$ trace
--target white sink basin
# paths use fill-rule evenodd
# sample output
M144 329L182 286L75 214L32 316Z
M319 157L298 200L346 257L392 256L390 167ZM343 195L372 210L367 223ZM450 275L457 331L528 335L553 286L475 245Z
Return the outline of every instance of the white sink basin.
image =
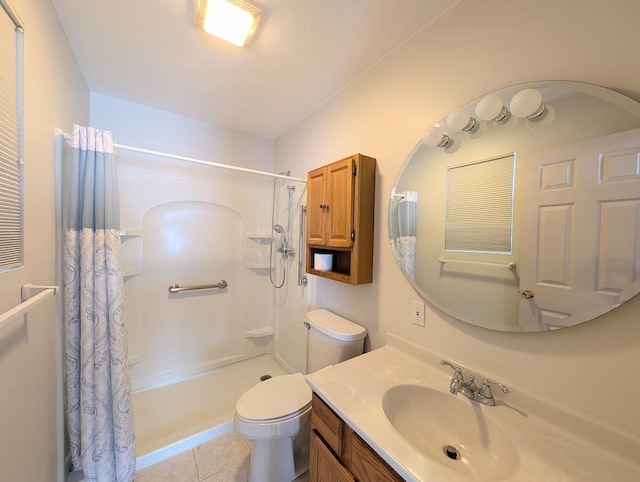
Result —
M513 443L506 433L475 404L468 400L416 385L400 385L391 388L385 392L382 402L384 413L398 433L420 452L433 461L450 469L479 480L498 481L511 477L518 471L520 457Z
M452 373L439 364L444 355L429 351L393 334L388 334L388 342L385 347L308 375L307 380L314 390L407 482L437 481L442 482L482 481L493 482L600 482L605 481L640 482L640 438L619 428L606 425L529 394L515 384L507 381L510 391L507 395L496 391L496 405L489 407L448 391ZM481 375L494 379L493 373L472 373L478 380Z

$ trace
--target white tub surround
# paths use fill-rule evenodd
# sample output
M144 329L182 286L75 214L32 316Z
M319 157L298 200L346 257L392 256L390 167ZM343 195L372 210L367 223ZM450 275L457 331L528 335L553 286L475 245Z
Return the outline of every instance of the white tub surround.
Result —
M141 469L215 438L233 429L232 422L236 402L241 395L251 387L260 383L261 376L268 374L274 376L286 375L286 370L270 355L263 355L251 359L232 364L172 383L133 392L132 397L136 439L137 470Z
M518 386L490 373L479 373L451 360L462 368L465 379L474 374L479 385L483 378L505 383L511 391L507 395L494 388L496 406L484 406L448 391L453 371L439 362L447 356L430 351L389 332L387 345L361 356L306 376L308 383L363 439L407 481L438 480L499 480L514 481L563 480L598 481L602 480L631 481L640 480L640 465L636 459L640 449L640 437L537 397ZM415 432L419 431L426 444L431 444L438 418L454 415L471 421L469 429L457 432L447 423L437 442L443 448L429 458L412 445L395 429L385 414L383 400L388 389L402 385L426 388L430 398L426 397L423 409L415 410ZM465 460L465 437L479 436L477 442L482 452ZM453 460L445 455L445 447L450 444L461 447L461 460ZM434 411L429 402L441 400L443 396L451 397L451 402ZM418 392L419 388L409 388L405 393ZM393 397L387 396L387 409Z

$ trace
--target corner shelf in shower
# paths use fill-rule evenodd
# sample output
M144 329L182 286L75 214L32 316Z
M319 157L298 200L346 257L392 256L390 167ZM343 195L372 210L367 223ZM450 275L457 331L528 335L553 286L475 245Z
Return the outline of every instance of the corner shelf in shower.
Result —
M272 233L264 232L248 232L244 234L244 239L252 241L246 246L247 250L247 260L243 264L245 268L257 271L258 273L263 272L268 272L271 268L268 261L268 253L275 238L272 235Z
M256 261L258 262L245 262L244 264L245 268L255 270L268 270L273 269L269 264L268 262Z
M140 230L121 230L119 234L121 238L128 238L141 237L142 235L142 231Z
M245 238L249 239L253 241L258 244L271 244L275 238L269 233L255 232L249 232L245 234Z
M141 254L142 244L141 240L142 236L142 230L124 229L126 230L120 230L119 234L122 242L122 252L121 252L123 267L123 277L124 281L142 274L141 261Z
M263 328L254 329L246 331L244 333L245 338L261 338L271 336L273 336L275 332L274 328L270 327L261 327Z
M141 354L132 354L128 356L128 366L131 367L138 364L141 360Z
M140 276L142 273L142 269L140 268L135 268L137 269L132 269L123 271L123 278L131 278L136 276Z

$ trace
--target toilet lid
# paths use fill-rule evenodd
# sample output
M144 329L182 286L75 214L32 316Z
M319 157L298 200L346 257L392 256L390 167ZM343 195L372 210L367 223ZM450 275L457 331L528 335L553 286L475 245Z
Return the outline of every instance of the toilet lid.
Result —
M239 399L236 405L236 411L241 418L252 420L267 420L285 417L306 407L311 401L311 390L302 374L297 373L289 375L277 376L259 383L245 392Z

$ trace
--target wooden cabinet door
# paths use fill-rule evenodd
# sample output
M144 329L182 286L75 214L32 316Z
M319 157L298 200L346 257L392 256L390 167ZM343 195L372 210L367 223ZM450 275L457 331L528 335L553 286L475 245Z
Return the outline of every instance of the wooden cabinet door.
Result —
M326 245L333 247L351 247L353 243L351 236L353 228L353 192L354 186L353 163L353 158L348 158L334 163L327 166L326 181L326 202L327 206Z
M326 201L325 197L326 187L326 168L322 167L309 172L307 178L307 243L313 245L325 245L325 209Z
M356 480L371 482L403 482L403 478L398 475L379 455L374 452L372 448L357 435L355 433L351 439L351 460L350 469Z
M312 429L311 433L309 475L309 482L353 482L356 480L351 474L340 462L333 454L318 435Z

